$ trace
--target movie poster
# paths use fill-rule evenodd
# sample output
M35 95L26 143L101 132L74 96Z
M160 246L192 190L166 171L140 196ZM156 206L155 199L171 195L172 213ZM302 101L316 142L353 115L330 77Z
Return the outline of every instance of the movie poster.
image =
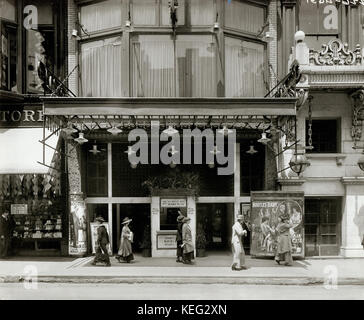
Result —
M293 257L294 256L304 257L304 230L303 226L304 208L304 196L303 192L252 192L251 197L251 221L252 225L251 256L274 256L276 251L278 234L277 229L279 214L288 213L290 222L293 226L290 230Z

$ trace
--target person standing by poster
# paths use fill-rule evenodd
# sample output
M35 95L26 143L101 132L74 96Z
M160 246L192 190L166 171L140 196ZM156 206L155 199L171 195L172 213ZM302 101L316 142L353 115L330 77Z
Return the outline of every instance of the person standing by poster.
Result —
M132 220L127 217L126 216L123 220L122 224L124 225L122 229L121 236L120 245L119 249L118 254L115 258L120 262L125 261L130 264L130 261L134 260L131 243L133 242L133 234L130 229L129 225Z
M107 266L111 266L107 248L107 246L109 243L109 236L105 226L101 225L106 221L101 217L97 217L95 220L99 225L98 229L97 230L97 238L96 253L93 263L92 261L92 265L96 265L97 262L104 262Z
M292 255L292 246L291 242L290 229L293 225L289 222L290 216L286 213L281 213L278 218L279 222L276 228L278 234L277 245L277 250L275 260L279 265L281 261L285 261L285 266L292 266L293 262Z
M183 253L183 263L186 264L192 264L193 255L194 251L194 247L192 239L192 232L189 223L191 219L188 217L184 217L182 221L183 221L182 232L182 239L183 245L182 243Z
M176 237L177 249L177 257L176 262L183 262L183 251L182 247L181 247L183 243L182 238L182 229L184 216L182 214L180 210L178 211L179 215L177 218L177 233Z
M13 228L11 220L9 216L9 211L5 209L3 213L0 217L0 258L3 259L7 257L8 256L10 241L11 241L12 231Z
M242 215L238 215L237 220L234 224L232 228L232 241L233 263L231 267L233 271L237 271L247 269L245 265L245 254L243 246L243 241L242 237L247 235L247 231L243 229L242 225L244 221L244 216Z

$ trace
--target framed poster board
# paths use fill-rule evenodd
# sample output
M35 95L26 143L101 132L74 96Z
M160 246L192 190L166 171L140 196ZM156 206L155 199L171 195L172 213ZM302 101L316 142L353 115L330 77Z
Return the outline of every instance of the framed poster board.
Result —
M290 220L293 226L290 230L292 249L292 255L295 257L304 257L304 229L303 225L304 211L304 192L294 192L268 191L266 192L251 192L251 221L252 225L251 252L251 256L274 256L277 246L277 238L278 234L276 230L278 223L278 216L284 212L288 213Z
M91 224L90 222L91 237L92 249L92 253L94 254L96 253L96 249L97 243L96 244L97 238L97 231L98 227L102 225L105 226L109 236L109 238L111 241L110 237L109 226L107 222L101 223L103 224L99 224L96 222L92 222ZM109 255L112 255L110 243L108 246L108 251Z
M160 250L164 250L169 249L169 250L173 249L176 250L177 248L176 236L176 232L170 232L166 233L157 233L157 249Z
M28 214L28 208L27 204L11 204L11 214L14 215L20 215L18 214L24 215Z

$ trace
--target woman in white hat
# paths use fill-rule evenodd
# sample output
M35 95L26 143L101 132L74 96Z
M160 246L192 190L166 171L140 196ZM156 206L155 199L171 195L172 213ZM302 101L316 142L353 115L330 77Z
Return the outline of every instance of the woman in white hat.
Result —
M129 223L133 220L126 217L125 217L122 222L123 226L121 234L121 238L120 245L116 258L119 262L124 261L128 262L129 264L131 260L134 260L131 243L133 242L133 234L129 228Z

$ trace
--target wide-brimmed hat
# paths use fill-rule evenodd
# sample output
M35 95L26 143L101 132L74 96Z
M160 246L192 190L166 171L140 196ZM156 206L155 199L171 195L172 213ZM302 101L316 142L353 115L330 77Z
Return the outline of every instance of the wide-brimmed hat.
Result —
M104 218L101 216L97 216L99 217L96 217L95 221L104 222L105 222Z
M185 217L183 215L179 215L177 218L177 222L182 222Z
M242 215L238 215L236 219L239 220L244 220L244 216Z
M184 217L182 221L185 222L187 222L191 220L192 219L188 217Z
M127 217L125 217L122 222L122 224L124 224L128 223L132 221L132 219L130 219Z

